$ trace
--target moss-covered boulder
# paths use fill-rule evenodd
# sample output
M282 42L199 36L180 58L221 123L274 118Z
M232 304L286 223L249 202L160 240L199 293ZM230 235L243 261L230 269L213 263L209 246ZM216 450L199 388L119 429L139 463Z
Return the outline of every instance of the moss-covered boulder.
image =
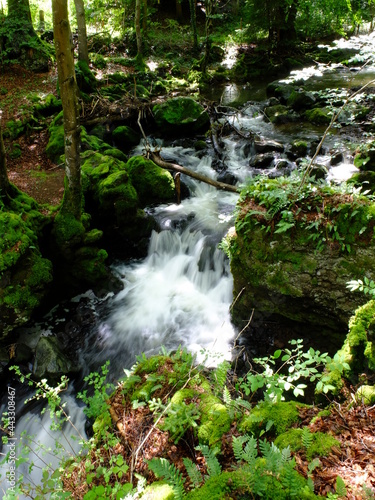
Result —
M281 124L290 122L295 121L296 117L293 113L291 109L286 106L279 104L275 105L266 107L264 111L265 115L271 123L276 124Z
M0 260L0 339L4 338L16 326L20 326L27 322L48 292L52 279L52 263L47 259L43 257L39 249L39 239L42 229L50 220L46 217L42 216L35 201L12 186L9 193L14 196L5 207L0 199L0 203Z
M374 386L366 385L361 385L357 390L355 396L356 401L360 404L371 405L375 404L375 388Z
M357 152L354 158L354 165L360 170L366 172L368 171L373 172L375 171L375 140L361 146Z
M49 130L50 136L49 141L46 147L46 156L54 162L58 163L62 154L64 154L65 143L64 142L64 129L63 125L50 125Z
M290 189L290 197L294 197L293 179L285 180L254 180L239 205L239 214L234 231L229 235L228 239L234 285L234 301L232 316L235 323L240 325L249 318L254 309L254 320L263 321L272 317L286 323L292 319L296 325L310 325L315 335L327 335L324 342L333 341L331 348L338 347L343 342L349 319L357 307L365 302L365 297L352 293L346 285L354 276L375 275L373 226L375 222L375 205L366 197L343 195L330 186L319 191L313 184L306 188L311 194L306 191L304 200L288 207L286 191ZM285 207L277 216L271 211L279 202ZM279 190L280 199L274 189Z
M131 148L139 144L140 140L140 134L128 126L123 125L123 126L116 127L112 133L113 140L116 146L122 150L128 151Z
M332 119L333 113L332 109L328 107L324 107L322 108L314 108L306 111L305 113L305 117L309 122L314 123L320 125L329 125Z
M168 100L163 103L155 105L152 109L156 124L159 128L161 133L172 135L191 135L208 130L210 124L209 115L201 105L193 99L189 97L177 97Z
M153 162L141 156L137 156L130 158L125 167L130 177L132 183L136 189L142 205L145 205L153 203L170 201L174 199L175 195L175 189L173 177L168 171L158 166Z
M91 71L86 61L78 61L75 66L76 77L78 88L82 91L86 93L90 93L94 92L97 86L97 82L94 75Z

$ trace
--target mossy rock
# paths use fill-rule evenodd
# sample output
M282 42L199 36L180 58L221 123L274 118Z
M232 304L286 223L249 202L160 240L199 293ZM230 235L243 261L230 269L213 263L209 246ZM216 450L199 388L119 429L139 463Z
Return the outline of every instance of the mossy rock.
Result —
M199 409L201 413L200 423L198 429L198 438L200 443L209 445L212 448L221 448L221 439L223 435L230 430L232 420L229 414L227 407L222 403L220 399L215 396L211 393L205 393L200 396L200 402Z
M309 110L308 109L305 113L305 117L309 122L314 123L320 125L329 125L332 119L332 110L328 107L324 107L322 108L316 108Z
M269 121L274 124L278 124L287 123L295 120L291 110L287 107L283 105L279 104L278 105L270 106L265 108L264 112Z
M123 152L116 148L111 148L103 151L103 155L107 156L111 156L125 163L128 161L128 158Z
M154 481L151 485L147 486L141 496L142 500L175 500L175 493L172 487L164 482L160 481Z
M286 104L290 97L295 91L294 85L287 83L282 83L279 81L275 81L268 84L266 91L268 97L275 97L279 99L282 104Z
M50 116L57 112L59 112L62 108L62 104L61 99L59 99L52 94L47 94L41 101L34 106L34 111L39 114L43 116Z
M355 396L356 401L360 404L370 405L374 405L375 403L375 387L373 386L367 385L363 385L357 389Z
M94 92L97 87L97 83L96 79L94 75L91 71L88 65L85 61L78 61L75 66L75 71L78 88L85 93L90 93Z
M103 249L91 246L81 246L74 254L74 259L71 265L71 273L77 280L89 285L95 285L106 280L108 273L108 269L105 263L108 257L108 253Z
M375 301L371 300L364 305L358 308L353 316L349 319L349 331L345 339L341 348L337 353L339 359L349 365L349 370L344 370L344 376L354 384L358 383L358 375L364 372L374 373L375 369L375 334ZM338 395L343 386L342 374L336 369L327 371L328 376L326 383L332 385L335 389L331 391L333 395ZM316 395L319 401L322 399L321 391L317 391Z
M310 433L312 441L306 452L306 458L310 461L317 457L321 457L329 455L333 447L337 447L340 448L340 442L331 435L323 432L313 432L315 433ZM280 435L275 439L274 443L280 450L289 446L292 451L296 452L304 448L302 440L303 430L301 429L290 429L290 430Z
M139 202L137 192L130 181L127 172L123 171L118 171L110 175L98 183L96 194L97 199L100 205L100 209L107 213L114 213L118 222L119 222L130 215L135 215Z
M53 231L52 230L53 236L58 247L63 254L68 249L70 249L79 246L83 242L85 234L85 229L81 221L78 221L73 215L59 211L54 220Z
M128 126L118 126L112 133L112 135L115 145L121 149L127 151L132 147L138 145L140 140L140 134Z
M8 137L12 139L16 139L17 138L25 132L26 128L26 124L21 120L11 120L6 123L6 127L3 133L4 137Z
M81 132L80 136L81 140L81 150L84 151L93 150L91 151L105 152L103 151L113 148L109 144L95 134L88 134L87 130L83 127L81 127Z
M162 133L173 135L191 135L208 130L210 124L209 115L202 106L193 99L189 97L179 97L170 99L163 103L155 105L152 111L157 125Z
M373 141L360 147L360 151L355 155L354 160L354 166L360 170L364 172L371 172L375 171L375 141Z
M289 97L287 101L287 105L297 111L305 110L313 107L316 102L316 98L312 93L302 90L293 90Z
M51 125L49 128L50 137L48 143L46 147L46 154L48 158L57 163L59 160L61 155L64 154L65 147L64 134L64 129L63 125Z
M33 218L23 217L17 213L0 211L0 232L3 236L0 240L0 329L2 338L16 326L20 326L29 320L34 310L38 307L48 291L52 278L52 263L41 256L38 246L38 225L33 226ZM23 204L12 202L20 209ZM26 209L24 204L22 210Z
M270 430L271 434L277 436L283 433L293 425L299 422L299 415L298 408L308 406L297 402L292 401L288 402L268 403L260 403L256 406L253 409L249 415L245 415L243 419L239 424L239 429L241 432L250 433L257 435L263 430L265 430L272 423Z
M369 190L372 195L375 191L375 171L360 171L362 172L355 173L347 182L357 187L361 187L364 191ZM375 168L375 163L374 166Z
M302 140L297 140L292 143L291 148L292 153L293 153L299 157L304 157L307 155L308 149L308 145L306 141Z
M152 161L147 159L142 156L137 156L130 158L126 165L126 170L129 174L132 183L136 189L141 202L144 206L153 203L167 202L173 200L175 196L175 189L173 177L168 171L156 165Z

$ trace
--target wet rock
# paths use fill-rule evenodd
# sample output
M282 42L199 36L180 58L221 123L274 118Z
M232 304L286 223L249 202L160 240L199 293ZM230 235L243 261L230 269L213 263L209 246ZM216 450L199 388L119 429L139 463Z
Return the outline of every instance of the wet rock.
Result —
M289 97L287 101L287 105L296 111L300 111L304 110L309 109L316 103L316 99L314 95L310 92L303 90L293 90Z
M294 90L294 85L286 83L282 83L279 81L269 83L266 90L268 97L275 97L279 99L280 103L286 104Z
M265 108L264 113L271 123L278 124L283 124L292 122L297 119L297 115L290 110L290 108L280 104L281 105L272 106Z
M112 135L115 145L122 150L127 151L134 146L138 145L140 141L140 134L132 129L131 127L123 125L125 126L120 126L115 129L112 133Z
M274 158L274 154L272 153L263 153L265 154L260 154L255 156L250 159L249 164L250 167L259 168L269 168L273 166Z
M343 162L344 160L344 156L342 152L335 152L331 157L330 164L331 166L335 166Z
M236 185L237 181L238 183L238 179L233 173L226 171L219 174L219 175L217 179L220 183L221 182L231 185Z
M278 152L283 152L284 150L284 146L280 143L276 141L272 140L260 139L256 139L253 144L256 153Z
M76 360L69 359L63 352L61 344L56 337L41 337L36 348L33 370L34 376L40 379L43 378L51 378L55 379L61 377L61 375L73 372L78 371Z
M327 168L323 165L318 165L314 164L311 169L310 177L314 177L316 180L323 179L327 176L328 172Z

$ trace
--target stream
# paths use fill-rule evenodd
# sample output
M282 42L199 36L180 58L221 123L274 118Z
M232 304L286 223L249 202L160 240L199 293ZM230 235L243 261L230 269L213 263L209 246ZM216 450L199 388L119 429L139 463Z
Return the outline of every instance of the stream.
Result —
M116 261L111 270L123 281L123 290L116 294L108 293L98 297L90 290L68 303L57 306L44 318L19 332L19 342L33 349L40 336L57 335L72 341L76 365L80 371L68 392L64 396L69 413L80 434L85 435L85 420L81 403L75 399L75 392L83 387L83 377L110 360L111 381L116 380L135 363L137 355L144 353L148 356L159 352L162 346L167 350L174 350L180 345L196 353L199 360L208 355L207 363L213 365L223 358L230 359L233 340L237 334L230 320L230 307L232 300L232 280L228 259L218 246L222 238L234 223L233 214L238 195L224 192L190 178L183 178L191 196L182 200L181 204L169 204L150 207L146 210L155 217L160 227L160 232L154 231L150 238L147 257L141 260ZM292 123L276 126L265 120L263 111L266 103L265 85L255 87L229 84L213 91L208 97L220 101L223 122L227 121L232 129L222 139L223 156L222 162L226 167L225 175L230 175L239 185L261 170L249 168L249 159L254 153L247 137L250 133L256 134L266 141L277 141L283 144L289 144L300 138L312 143L318 142L325 127ZM40 459L41 451L31 458L37 462L30 480L39 485L42 477L39 467L43 461L57 463L54 457L55 439L59 441L68 454L77 452L79 443L68 438L70 427L55 435L50 431L48 413L40 415L40 406L35 403L22 404L29 393L11 378L7 385L16 387L16 442L20 442L23 431L53 450ZM320 65L293 73L287 78L305 82L311 90L346 88L361 85L375 78L375 67L369 64L363 71L349 69L342 66ZM203 152L196 151L190 142L184 139L164 142L149 138L161 147L163 158L214 178L220 175L212 144ZM328 180L337 181L345 180L356 170L346 135L333 128L324 145L324 151L317 161L328 168ZM267 170L269 176L288 174L297 168L297 163L280 154ZM351 39L360 53L366 54L374 40L372 36ZM342 162L330 167L331 150L343 152ZM9 465L2 465L0 491L9 487L5 478ZM22 464L16 475L23 473L27 482L29 473L27 464ZM1 402L2 413L6 410L9 400L6 392ZM230 107L232 101L244 101L238 112ZM142 143L131 154L142 154Z

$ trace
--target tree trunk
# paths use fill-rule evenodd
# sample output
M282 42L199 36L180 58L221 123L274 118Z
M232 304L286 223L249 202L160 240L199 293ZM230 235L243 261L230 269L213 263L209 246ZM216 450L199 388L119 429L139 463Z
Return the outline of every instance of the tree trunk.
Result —
M182 11L182 4L180 0L176 0L176 18L178 22L181 22L183 20Z
M8 179L6 166L5 149L3 139L2 131L1 118L0 119L0 197L4 200L8 192L9 188L9 179Z
M212 26L212 18L211 18L213 11L214 4L213 0L205 0L205 13L206 17L205 28L205 51L204 55L201 69L203 73L205 73L209 60L211 45L211 40L210 38Z
M141 0L136 0L135 15L135 29L136 33L137 51L137 57L140 58L142 57L142 46L141 27L140 23L141 13Z
M65 170L66 178L64 196L61 210L70 213L78 220L80 221L82 196L80 169L80 130L78 109L77 88L75 73L71 32L68 17L67 0L52 0L54 35L57 64L59 86L62 100L64 124L65 148Z
M145 36L147 33L147 23L148 7L147 0L143 0L143 14L142 25L143 35Z
M3 49L5 52L5 56L7 60L17 59L18 63L25 67L34 71L48 71L49 57L44 47L34 29L32 22L29 3L29 0L8 0L8 15L4 22L4 32Z
M198 38L197 34L196 13L196 0L189 0L190 15L192 31L193 31L193 50L196 51L198 50Z
M213 186L218 189L230 192L239 193L240 191L238 187L221 182L217 181L206 176L195 172L190 170L185 167L172 163L164 161L160 156L160 154L155 152L149 152L149 156L152 161L157 165L163 168L187 175L200 181L208 184Z
M87 40L87 36L85 14L84 5L83 0L74 0L76 12L77 25L78 31L78 47L79 55L78 57L80 61L84 61L89 65L89 60Z

